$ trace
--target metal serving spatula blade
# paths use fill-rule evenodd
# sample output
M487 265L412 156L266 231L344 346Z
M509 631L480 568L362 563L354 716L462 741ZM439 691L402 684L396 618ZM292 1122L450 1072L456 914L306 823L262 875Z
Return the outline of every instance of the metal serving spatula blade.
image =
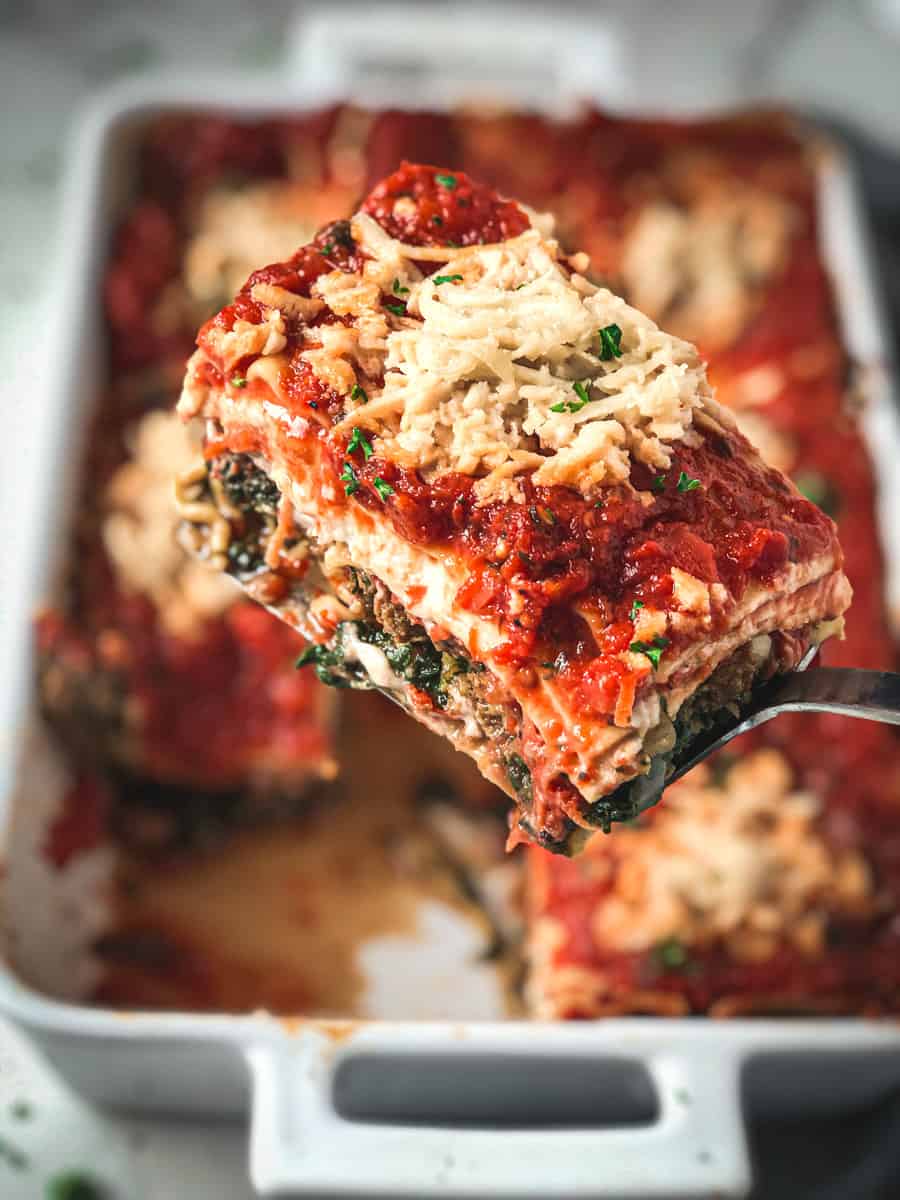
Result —
M631 782L630 800L638 813L657 803L665 789L710 755L738 736L786 712L827 712L900 726L900 674L852 668L817 667L805 669L816 653L812 650L796 671L777 676L754 690L737 714L730 713L677 749L667 761L658 760L647 776Z

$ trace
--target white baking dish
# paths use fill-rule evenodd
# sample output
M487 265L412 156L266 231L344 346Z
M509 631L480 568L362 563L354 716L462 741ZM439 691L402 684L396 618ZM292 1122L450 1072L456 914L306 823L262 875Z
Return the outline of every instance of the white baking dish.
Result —
M757 1096L771 1111L847 1108L879 1100L900 1078L900 1031L893 1024L851 1020L733 1021L622 1019L589 1023L341 1023L245 1016L126 1014L49 1000L0 967L0 1009L28 1031L65 1077L92 1100L131 1108L223 1114L252 1113L250 1169L259 1191L323 1195L742 1196L750 1181L741 1099L741 1075L752 1060ZM337 27L317 25L304 47L307 87L288 86L279 94L217 81L146 81L108 96L87 116L75 145L65 203L64 265L60 272L51 381L18 458L25 468L16 484L17 510L29 527L6 560L0 654L10 684L0 694L0 799L7 819L12 807L42 802L57 784L49 750L35 727L26 619L29 608L52 591L64 544L57 516L69 512L78 465L77 443L103 372L101 309L98 290L110 229L128 194L133 137L142 120L163 106L215 107L249 115L302 109L350 92L394 105L408 101L384 81L396 72L396 58L434 45L434 76L446 39L417 27L419 49L394 37L379 16L380 41L343 39ZM821 167L825 249L834 271L851 351L861 364L870 406L866 424L882 485L882 527L893 537L899 496L893 476L900 439L890 394L884 341L852 179L839 154ZM601 1092L630 1087L656 1095L656 1115L643 1125L595 1127L597 1098L583 1102L586 1069ZM533 1127L502 1127L524 1069L532 1079ZM439 78L417 88L417 104L438 105L470 90L473 81ZM527 73L503 90L519 102L539 101L550 74ZM369 60L391 48L391 65L370 88L361 88L360 46ZM561 1127L541 1095L549 1091L570 1115ZM479 30L479 43L502 47L503 27ZM461 1111L477 1114L467 1125L451 1122ZM896 598L900 553L891 554ZM524 38L522 46L548 48L545 39ZM764 1068L772 1055L780 1059L778 1074ZM600 46L613 73L612 48ZM567 1077L579 1095L564 1097ZM584 69L573 77L586 92ZM615 1093L600 1108L615 1110ZM399 1095L405 1116L391 1107ZM421 1101L417 1121L407 1111Z

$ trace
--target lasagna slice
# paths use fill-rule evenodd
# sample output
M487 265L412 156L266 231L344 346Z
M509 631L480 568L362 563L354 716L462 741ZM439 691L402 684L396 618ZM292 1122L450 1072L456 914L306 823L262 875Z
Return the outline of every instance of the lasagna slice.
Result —
M315 643L303 657L327 684L379 688L463 751L515 801L511 843L528 838L552 850L572 852L590 831L633 816L641 797L631 782L662 771L675 744L739 701L757 681L796 666L809 648L839 627L850 596L834 525L778 472L767 466L712 397L697 352L590 279L587 256L562 253L549 221L458 173L406 163L372 191L352 220L333 222L288 261L254 272L234 302L201 328L178 409L185 419L205 418L205 464L180 480L184 539L194 553L238 577L248 592Z

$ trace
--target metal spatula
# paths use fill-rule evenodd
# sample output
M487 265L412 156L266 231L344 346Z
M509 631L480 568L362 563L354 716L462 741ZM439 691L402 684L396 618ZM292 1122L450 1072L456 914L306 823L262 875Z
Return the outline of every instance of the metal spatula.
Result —
M785 712L824 712L900 725L900 674L863 669L819 667L804 669L811 657L811 653L797 671L777 676L754 690L737 715L725 713L720 721L676 749L667 762L658 760L647 776L631 782L630 800L640 812L658 802L664 789L710 755L739 735L764 723Z

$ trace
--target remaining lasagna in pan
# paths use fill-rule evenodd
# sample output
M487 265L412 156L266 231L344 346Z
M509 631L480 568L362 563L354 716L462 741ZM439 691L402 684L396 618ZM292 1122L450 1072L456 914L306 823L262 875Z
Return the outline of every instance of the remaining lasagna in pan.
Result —
M39 688L43 711L76 759L128 777L127 794L156 808L187 809L192 793L256 793L255 807L293 802L311 786L336 773L332 741L334 707L324 689L292 669L303 644L297 634L246 600L230 579L211 574L185 556L174 537L177 522L171 475L174 463L190 464L196 452L172 411L151 411L125 429L124 459L91 477L95 495L81 511L80 553L59 606L42 612L37 621ZM175 788L171 805L162 795L163 787ZM107 456L114 441L105 430Z
M470 755L516 802L513 842L525 837L555 851L574 849L573 833L634 816L640 793L625 784L662 771L673 747L772 672L788 670L840 624L851 595L832 521L763 460L712 397L697 351L588 278L587 256L563 254L547 221L459 173L406 164L372 191L352 220L333 223L286 262L255 271L236 300L201 329L179 406L182 417L206 419L205 464L180 481L186 539L197 553L238 576L249 593L315 642L305 657L330 684L378 687Z

